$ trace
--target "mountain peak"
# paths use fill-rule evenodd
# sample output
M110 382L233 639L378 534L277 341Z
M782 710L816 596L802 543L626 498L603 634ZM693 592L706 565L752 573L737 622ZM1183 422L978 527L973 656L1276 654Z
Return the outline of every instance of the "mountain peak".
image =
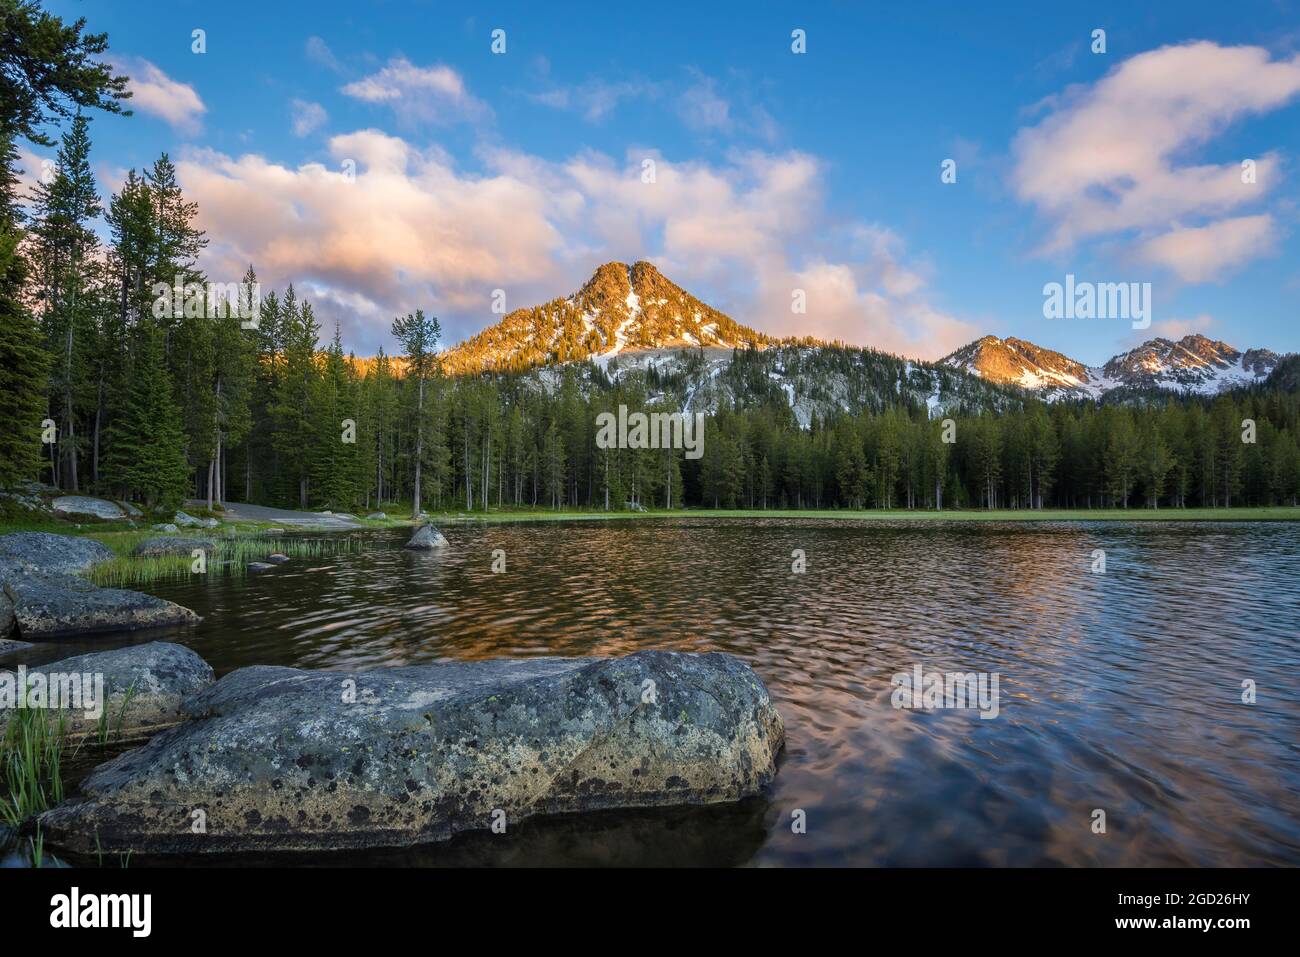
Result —
M511 312L499 322L443 354L443 367L451 373L498 369L520 369L551 362L594 360L603 363L626 351L690 347L765 347L775 341L705 304L665 277L652 262L639 260L630 265L616 261L601 264L579 290L571 296Z
M1089 371L1084 365L1057 352L1040 347L1033 343L1013 337L1002 339L989 334L943 358L942 363L953 368L963 369L989 381L1015 385L1028 389L1074 390L1087 387L1090 380Z

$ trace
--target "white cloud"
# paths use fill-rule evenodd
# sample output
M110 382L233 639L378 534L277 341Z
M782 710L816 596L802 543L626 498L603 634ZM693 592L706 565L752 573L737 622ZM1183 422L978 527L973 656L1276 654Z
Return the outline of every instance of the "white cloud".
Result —
M470 94L460 74L450 67L441 64L425 67L417 66L404 57L393 57L380 71L341 87L344 94L366 102L390 106L398 118L410 122L431 122L476 121L491 115L490 107Z
M1137 344L1156 337L1178 340L1188 335L1208 333L1214 326L1213 317L1207 313L1201 313L1189 319L1175 318L1154 322L1148 331L1133 335L1133 343Z
M114 67L130 77L128 86L133 94L126 106L160 117L180 133L195 134L201 127L201 118L207 108L193 87L171 78L150 61L138 58L130 61L113 61Z
M304 52L308 59L335 72L341 72L341 65L326 42L320 36L310 36L304 45Z
M1199 283L1217 280L1230 271L1270 252L1278 231L1269 215L1264 214L1226 219L1201 227L1176 228L1138 245L1137 254L1141 260L1167 267L1185 282Z
M1040 124L1020 131L1012 145L1016 160L1013 187L1019 198L1035 206L1050 228L1044 252L1067 252L1086 239L1114 236L1137 240L1146 259L1167 265L1185 280L1199 281L1219 275L1276 233L1259 220L1250 226L1223 227L1238 242L1216 251L1202 248L1193 230L1213 226L1215 221L1264 198L1278 177L1278 156L1270 152L1257 157L1257 183L1242 183L1240 159L1221 164L1188 163L1189 155L1239 120L1282 107L1300 94L1300 56L1274 59L1260 47L1224 47L1207 41L1160 48L1129 58L1091 86L1076 87L1046 103L1051 112Z
M572 110L580 113L588 122L598 122L618 107L622 102L638 98L657 99L663 91L662 85L634 79L614 82L595 79L571 86L555 86L540 92L526 94L533 102L559 110Z
M492 289L505 288L512 309L572 292L601 261L653 259L669 277L742 322L778 335L815 335L932 357L973 338L974 330L930 304L921 271L906 263L901 239L871 224L832 226L823 202L822 167L801 152L736 154L723 163L672 162L655 153L634 149L622 160L588 151L558 163L516 150L485 151L479 173L460 171L447 155L371 129L333 137L328 146L336 162L355 160L356 178L318 163L289 168L252 154L234 158L209 151L193 151L177 164L185 190L199 202L201 224L214 239L204 263L211 275L237 277L251 261L265 284L278 288L290 280L311 291L325 320L341 319L350 343L365 351L385 342L391 317L419 306L440 315L453 342L496 320L489 310ZM798 287L807 291L807 314L791 313L791 293ZM656 182L642 182L640 160L649 155L657 160Z
M318 103L300 100L295 98L291 101L292 121L292 129L295 136L302 137L306 136L320 127L329 119L325 108Z
M702 75L697 75L696 82L683 92L677 102L678 112L685 124L692 129L699 131L713 131L728 132L732 127L729 102L717 93L716 83L712 78Z

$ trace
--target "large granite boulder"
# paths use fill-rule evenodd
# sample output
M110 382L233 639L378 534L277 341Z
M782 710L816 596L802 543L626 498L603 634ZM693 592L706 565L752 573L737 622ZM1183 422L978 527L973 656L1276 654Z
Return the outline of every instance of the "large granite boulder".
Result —
M418 528L409 541L403 547L407 549L418 550L429 550L448 546L449 542L441 533L430 524L426 524Z
M179 537L159 536L143 540L131 551L134 557L166 557L177 556L190 557L194 549L201 549L208 555L216 554L217 544L209 539L193 537Z
M0 587L11 604L18 637L28 641L78 634L197 624L201 619L190 609L150 595L122 589L102 588L75 576L42 570L12 562L0 561Z
M280 667L248 667L225 676L186 706L194 718L99 767L83 782L81 798L48 811L40 820L47 842L77 852L108 852L178 853L406 846L517 823L532 816L604 809L728 802L756 794L773 778L784 726L760 678L732 655L648 651L617 659L536 659L463 662L351 672L312 672ZM202 834L192 826L202 810Z
M96 734L103 728L111 741L140 739L185 720L182 702L214 682L213 669L192 650L174 643L151 642L139 645L72 657L39 666L0 672L0 688L12 685L21 677L31 689L37 680L50 690L61 681L65 689L73 676L78 676L81 696L78 707L64 708L65 726L72 735ZM2 732L9 709L0 710L0 728ZM47 692L46 702L53 692Z
M98 563L110 560L115 556L112 550L99 542L86 538L39 532L21 532L0 536L0 561L5 559L47 571L65 573L83 572Z
M51 507L54 512L71 515L86 515L107 520L125 519L128 515L117 503L104 499L88 496L73 495L56 498L51 502Z

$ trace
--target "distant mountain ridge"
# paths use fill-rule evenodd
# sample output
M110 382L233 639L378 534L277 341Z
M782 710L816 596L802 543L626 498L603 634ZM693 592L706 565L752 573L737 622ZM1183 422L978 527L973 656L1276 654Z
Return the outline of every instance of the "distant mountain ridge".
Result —
M1050 400L1062 398L1097 398L1117 388L1161 389L1210 395L1232 388L1264 382L1276 367L1282 357L1267 349L1236 350L1232 345L1193 333L1175 342L1165 338L1155 338L1112 358L1100 367L1088 367L1066 356L1019 339L986 336L948 355L941 362L951 368L961 368L989 382L1018 386Z
M973 402L995 406L1028 393L1046 400L1098 398L1116 389L1158 389L1213 394L1224 389L1263 382L1282 358L1267 349L1238 350L1224 342L1193 334L1176 341L1157 337L1095 368L1021 338L984 336L934 363L911 361L867 348L830 344L811 338L781 340L735 321L670 281L650 262L606 262L574 294L510 312L495 324L441 354L442 368L451 375L496 371L521 372L590 361L610 380L636 373L648 375L688 405L711 407L783 396L801 423L838 409L877 407L902 398L925 404L931 413ZM737 367L737 356L749 357Z

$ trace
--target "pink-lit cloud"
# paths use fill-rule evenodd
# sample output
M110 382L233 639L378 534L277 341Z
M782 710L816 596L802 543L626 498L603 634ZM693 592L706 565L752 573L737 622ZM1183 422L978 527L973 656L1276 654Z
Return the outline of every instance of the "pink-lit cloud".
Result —
M1192 283L1216 278L1262 249L1276 237L1269 212L1233 219L1229 216L1264 200L1280 178L1280 162L1275 151L1218 164L1190 162L1189 157L1235 122L1286 106L1300 96L1300 56L1272 58L1264 48L1196 42L1164 47L1131 57L1094 84L1076 87L1047 102L1048 115L1037 125L1021 130L1013 144L1015 163L1012 186L1019 198L1035 206L1049 228L1044 253L1066 253L1084 241L1105 236L1136 242L1141 258L1164 265ZM1243 176L1242 159L1255 159L1254 182ZM1232 240L1216 248L1203 242L1216 236Z
M207 108L193 86L173 79L148 60L137 58L130 60L114 61L114 68L130 77L128 86L133 95L127 104L131 109L158 116L180 133L192 135L201 129L201 119Z
M601 261L652 259L668 276L743 322L777 335L810 335L866 344L915 356L936 357L973 337L975 329L941 311L929 300L924 273L908 262L901 239L879 226L831 224L824 204L823 169L806 153L739 152L723 162L675 162L652 150L633 149L622 159L584 151L558 163L519 151L483 150L481 170L468 173L437 148L418 149L403 138L365 129L329 140L330 163L288 167L255 155L233 157L210 151L190 151L177 166L186 191L198 201L202 225L213 239L205 262L210 274L237 278L251 261L269 286L294 281L316 301L325 319L339 318L352 342L365 351L384 341L392 316L421 306L442 316L452 342L499 318L489 311L493 289L505 289L510 309L572 292ZM805 290L807 312L791 312L793 290ZM646 182L646 160L654 162L652 182Z

